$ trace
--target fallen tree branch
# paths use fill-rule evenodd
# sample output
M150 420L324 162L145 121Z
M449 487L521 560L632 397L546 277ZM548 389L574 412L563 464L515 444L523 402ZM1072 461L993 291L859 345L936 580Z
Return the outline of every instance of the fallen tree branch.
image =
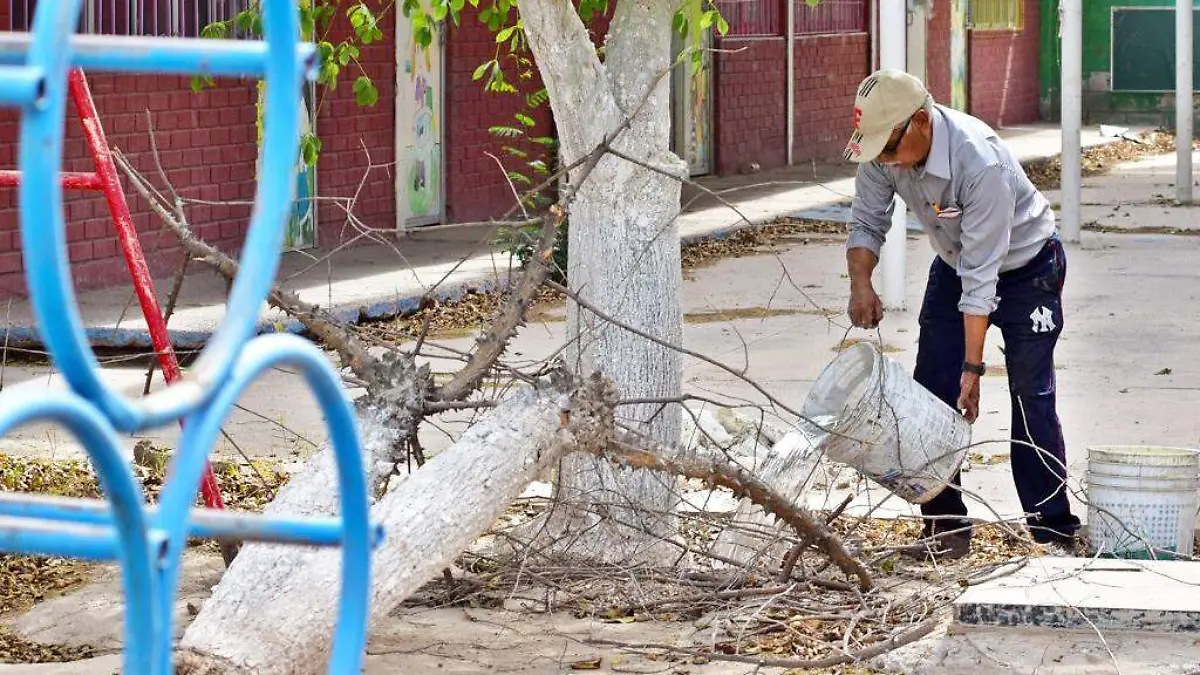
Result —
M507 303L483 334L477 340L477 347L472 353L466 365L456 373L453 379L443 387L434 392L434 398L444 402L460 400L476 389L483 378L501 356L520 326L524 324L528 310L536 300L538 292L547 278L559 229L566 218L566 213L561 206L553 205L541 218L542 229L536 252L530 259L514 292L509 295Z
M616 463L633 468L642 468L669 472L704 481L709 484L729 488L736 496L748 498L792 527L805 539L813 541L846 575L858 578L859 589L865 591L873 587L872 577L865 567L846 550L841 541L822 524L814 520L801 508L797 508L776 493L751 473L734 463L717 456L706 458L690 458L679 451L639 437L627 431L618 430L610 444L592 451Z
M302 301L298 296L273 284L268 297L269 304L299 319L313 335L339 354L345 364L358 376L369 380L374 373L375 360L361 343L348 334L329 313L315 305ZM201 239L164 204L142 175L131 164L119 149L113 149L114 160L130 180L136 189L170 230L178 237L188 255L211 266L228 280L236 278L239 266L237 261Z
M382 497L372 508L372 519L385 525L387 533L375 553L370 612L378 620L431 579L492 524L538 474L567 452L607 443L612 423L613 385L599 377L578 380L560 371L540 388L523 388L467 430L452 447L440 453ZM293 564L279 565L287 547L269 544L250 544L226 574L185 633L177 653L178 673L236 675L313 675L323 671L338 604L340 551L327 549L306 553ZM285 489L298 494L292 484L301 480L328 495L332 478L313 480L323 465L332 474L332 462L327 450L305 468L304 477L293 478ZM286 584L262 584L264 571L287 577ZM307 510L307 502L294 500L291 508ZM278 509L282 497L270 506Z
M786 556L781 566L781 570L776 580L781 583L787 581L791 577L796 563L802 553L811 543L808 539L796 543ZM829 526L843 513L853 500L854 495L851 494L846 497L838 507L825 518L825 525Z

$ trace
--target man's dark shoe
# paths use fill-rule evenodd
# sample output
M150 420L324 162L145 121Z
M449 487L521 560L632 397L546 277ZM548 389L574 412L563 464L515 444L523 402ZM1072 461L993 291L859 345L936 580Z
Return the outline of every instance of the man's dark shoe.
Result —
M908 557L921 560L926 560L931 558L941 561L957 560L965 557L970 554L971 531L961 531L936 534L932 536L927 536L907 547L901 549L901 553Z
M1034 541L1048 549L1051 555L1062 557L1076 557L1082 555L1086 552L1086 543L1076 521L1064 524L1057 528L1052 528L1040 526L1030 523L1028 528Z

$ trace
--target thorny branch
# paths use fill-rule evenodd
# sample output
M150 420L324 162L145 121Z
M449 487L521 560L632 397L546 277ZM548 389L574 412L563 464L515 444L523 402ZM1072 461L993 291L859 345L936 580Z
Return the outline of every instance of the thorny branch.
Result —
M824 526L781 497L747 470L715 456L708 460L663 459L670 455L655 443L626 431L618 433L613 442L600 453L611 461L631 467L664 471L702 480L732 490L738 497L746 497L786 522L807 540L817 544L846 575L858 578L859 590L866 591L873 587L871 574L845 548L839 539Z

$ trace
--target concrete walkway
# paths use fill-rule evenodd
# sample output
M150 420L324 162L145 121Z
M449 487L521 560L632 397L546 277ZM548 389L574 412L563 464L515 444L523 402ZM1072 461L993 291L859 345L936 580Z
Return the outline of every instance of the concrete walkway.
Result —
M423 298L458 298L464 291L504 286L515 263L492 245L492 228L451 226L421 229L399 237L393 246L371 245L344 250L318 261L309 253L286 253L277 279L307 302L334 308L334 314L347 321L403 315L419 307ZM852 167L845 165L819 167L805 165L755 175L705 180L706 184L737 206L737 212L707 196L692 200L685 190L685 212L678 221L683 242L720 237L747 225L846 202L854 195ZM93 344L106 347L149 348L151 340L135 303L131 305L132 287L125 285L80 293L79 306ZM168 328L178 349L194 349L204 345L225 314L226 284L214 272L201 271L188 276ZM1058 155L1062 144L1059 127L1041 124L1004 129L1001 133L1023 162ZM14 302L9 317L9 345L32 346L39 342L28 301ZM263 304L259 324L259 332L300 331L300 323ZM1083 132L1085 147L1113 140L1101 137L1098 127ZM165 302L171 279L158 279L159 296Z

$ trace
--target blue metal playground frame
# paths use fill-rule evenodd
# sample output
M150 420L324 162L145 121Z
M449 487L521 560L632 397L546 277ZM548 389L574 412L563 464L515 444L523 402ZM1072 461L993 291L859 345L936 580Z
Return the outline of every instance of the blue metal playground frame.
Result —
M258 313L276 274L295 185L292 171L299 148L298 88L316 72L315 46L298 42L299 18L296 0L263 0L264 41L76 36L81 0L39 1L31 33L0 33L0 105L20 108L20 223L27 282L41 337L70 387L70 392L0 392L0 435L29 422L61 423L84 444L107 499L79 500L0 493L0 551L119 561L126 595L124 673L140 675L169 675L172 671L172 620L182 554L190 535L342 547L341 604L328 672L340 675L360 672L365 648L370 592L371 550L382 538L382 529L371 524L362 449L355 416L334 369L315 344L288 334L252 338ZM146 398L130 399L105 382L81 321L71 281L60 182L68 71L75 66L93 71L146 72L260 77L266 81L263 158L250 225L223 322L183 380ZM337 461L341 508L340 518L297 520L193 509L206 457L239 394L265 370L284 363L302 370L325 414ZM118 435L170 424L183 419L181 446L172 459L157 508L149 509L128 464L120 456Z

